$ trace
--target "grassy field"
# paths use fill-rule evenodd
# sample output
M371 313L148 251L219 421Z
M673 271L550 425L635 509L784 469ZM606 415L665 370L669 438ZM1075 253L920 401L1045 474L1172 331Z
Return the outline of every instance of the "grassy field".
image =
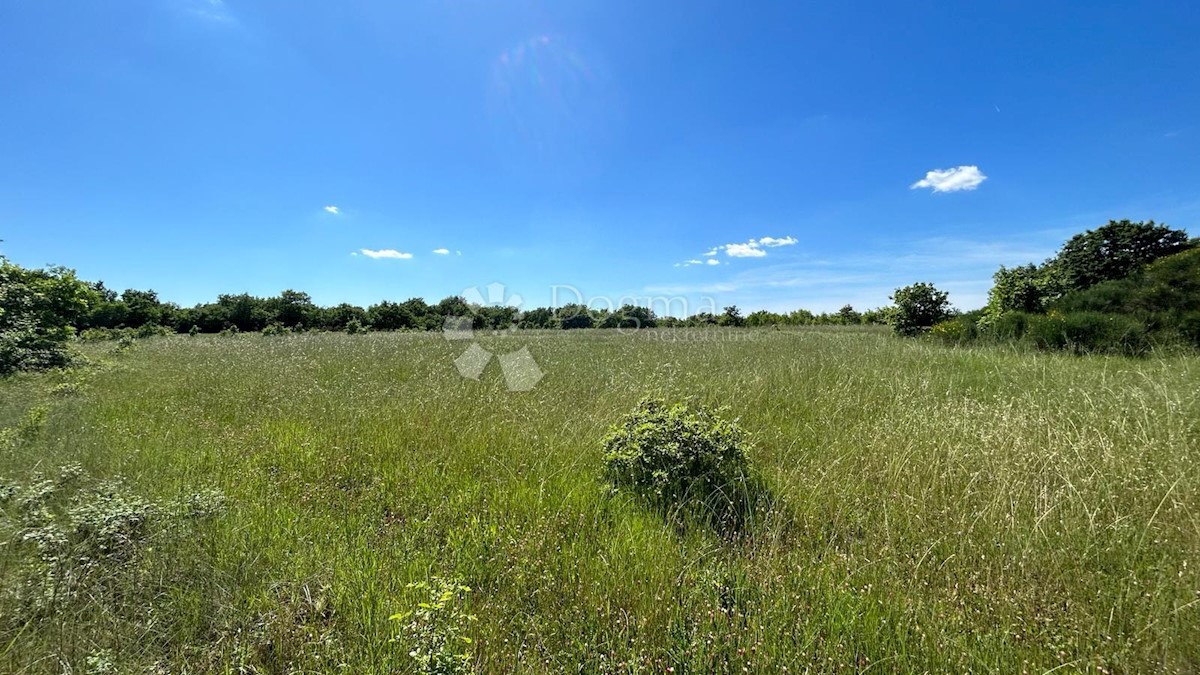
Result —
M7 485L0 529L0 672L403 672L412 668L404 635L389 616L416 608L428 593L407 584L443 577L462 579L473 666L481 672L1048 672L1195 672L1200 669L1200 359L1086 358L988 348L956 350L854 329L717 332L563 331L482 337L479 343L499 354L527 345L547 376L529 392L508 392L494 359L478 382L462 378L452 363L465 346L433 334L172 337L88 347L90 366L0 381L0 484ZM750 458L769 485L775 504L745 537L732 542L700 527L682 531L603 484L600 440L607 429L649 392L729 407L754 440ZM41 522L111 522L110 512L147 514L143 538L80 555L50 555L27 523L38 489L47 494Z

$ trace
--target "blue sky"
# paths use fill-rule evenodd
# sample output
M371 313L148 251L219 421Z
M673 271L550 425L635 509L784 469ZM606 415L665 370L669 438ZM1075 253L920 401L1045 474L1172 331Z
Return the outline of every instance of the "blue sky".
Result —
M224 0L132 0L91 3L0 1L0 251L22 265L63 264L115 288L150 288L186 306L229 292L307 291L321 304L444 296L498 281L532 305L550 304L555 286L573 286L583 298L686 298L693 310L708 302L778 310L879 306L898 285L932 280L965 309L982 304L995 267L1043 259L1071 234L1116 218L1151 219L1200 234L1200 10L1191 3L878 3L423 0L319 3Z

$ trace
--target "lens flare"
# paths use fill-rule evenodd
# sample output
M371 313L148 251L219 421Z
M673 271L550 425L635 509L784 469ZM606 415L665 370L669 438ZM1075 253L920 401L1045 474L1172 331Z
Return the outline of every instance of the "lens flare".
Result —
M493 65L489 90L489 99L496 138L507 159L520 163L531 161L558 165L579 162L595 162L619 117L611 81L595 56L585 56L582 50L564 38L548 35L537 35L499 54Z

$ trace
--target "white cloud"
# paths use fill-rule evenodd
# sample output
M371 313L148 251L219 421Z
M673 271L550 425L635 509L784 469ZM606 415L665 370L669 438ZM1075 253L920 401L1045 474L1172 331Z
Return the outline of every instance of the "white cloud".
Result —
M911 185L909 189L931 188L933 192L953 192L976 189L987 177L975 165L964 165L949 169L930 170L923 179Z
M376 250L364 248L359 251L364 255L373 259L410 259L414 256L411 253L401 252L394 249L382 249Z
M433 249L432 253L440 255L447 255L451 252L446 248Z
M790 236L780 238L764 237L757 241L758 243L764 246L771 247L776 247L792 245L798 243L798 240Z
M767 255L766 251L759 247L758 243L754 239L746 243L730 244L724 246L725 254L731 257L763 257Z
M703 254L706 259L704 263L711 265L717 265L721 263L716 259L720 251L724 251L727 256L741 258L758 258L767 256L766 248L773 248L798 244L797 238L791 236L779 237L768 237L756 239L751 239L746 242L721 245L712 248ZM684 267L703 263L699 260L689 260L674 265L678 267Z
M339 215L340 211L339 207L332 205L326 205L323 210L329 213L335 215Z

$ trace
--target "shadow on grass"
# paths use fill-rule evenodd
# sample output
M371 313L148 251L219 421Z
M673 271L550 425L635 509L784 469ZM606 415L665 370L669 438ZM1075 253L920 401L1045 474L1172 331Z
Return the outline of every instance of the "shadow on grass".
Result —
M720 482L711 481L702 478L685 483L678 483L659 491L637 490L627 486L617 489L633 496L637 503L658 515L680 535L701 529L710 531L725 541L739 541L751 537L776 506L776 497L761 477L750 475Z

